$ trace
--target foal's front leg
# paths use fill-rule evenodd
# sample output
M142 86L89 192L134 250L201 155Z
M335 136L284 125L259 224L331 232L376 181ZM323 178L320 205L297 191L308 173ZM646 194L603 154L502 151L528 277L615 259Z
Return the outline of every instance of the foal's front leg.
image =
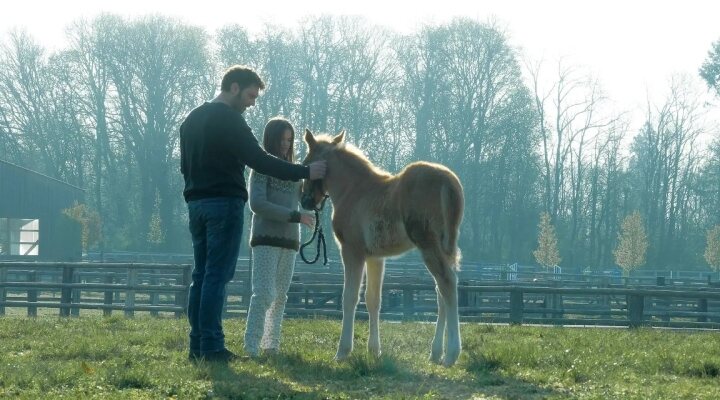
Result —
M367 261L367 274L365 296L365 300L369 316L369 327L368 352L374 356L379 358L381 351L379 332L379 313L381 306L381 301L382 285L384 274L384 259L370 258Z
M342 300L343 306L342 331L335 360L344 360L349 355L353 348L354 319L359 296L359 288L361 283L365 262L364 257L355 254L351 251L343 249L342 254L344 269L344 284Z

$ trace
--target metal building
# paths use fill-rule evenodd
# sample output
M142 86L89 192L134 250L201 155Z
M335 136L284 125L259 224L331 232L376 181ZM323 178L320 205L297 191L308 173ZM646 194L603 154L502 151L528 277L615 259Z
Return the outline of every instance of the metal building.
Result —
M67 261L80 260L82 253L80 224L63 214L63 210L84 201L84 190L80 188L20 166L0 160L0 260L44 260Z

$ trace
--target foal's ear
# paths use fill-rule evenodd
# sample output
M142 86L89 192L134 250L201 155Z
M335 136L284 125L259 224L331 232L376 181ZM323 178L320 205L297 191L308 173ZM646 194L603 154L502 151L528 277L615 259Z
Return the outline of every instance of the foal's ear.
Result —
M343 129L338 135L334 137L332 141L334 144L338 144L343 142L344 140L345 132Z
M306 128L304 138L305 142L309 145L307 146L311 147L313 146L317 143L313 134L310 130Z

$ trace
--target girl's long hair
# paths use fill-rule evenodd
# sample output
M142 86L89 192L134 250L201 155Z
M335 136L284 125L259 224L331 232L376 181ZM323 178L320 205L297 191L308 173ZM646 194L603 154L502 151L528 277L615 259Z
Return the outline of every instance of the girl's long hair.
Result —
M290 122L286 119L278 116L269 120L264 129L263 138L263 148L269 153L288 162L294 162L294 149L295 133L294 128ZM281 143L284 132L289 129L291 133L291 144L288 150L287 154L280 154Z

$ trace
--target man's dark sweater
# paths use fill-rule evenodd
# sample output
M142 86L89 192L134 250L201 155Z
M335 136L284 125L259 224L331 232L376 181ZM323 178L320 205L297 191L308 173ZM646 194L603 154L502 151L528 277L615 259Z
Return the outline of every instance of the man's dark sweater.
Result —
M275 177L279 179L296 181L310 177L308 166L289 163L265 152L259 144L241 113L232 109L229 105L219 102L207 102L190 112L180 128L181 171L185 180L184 196L186 201L212 197L240 197L247 202L248 196L244 174L245 165L262 174Z

